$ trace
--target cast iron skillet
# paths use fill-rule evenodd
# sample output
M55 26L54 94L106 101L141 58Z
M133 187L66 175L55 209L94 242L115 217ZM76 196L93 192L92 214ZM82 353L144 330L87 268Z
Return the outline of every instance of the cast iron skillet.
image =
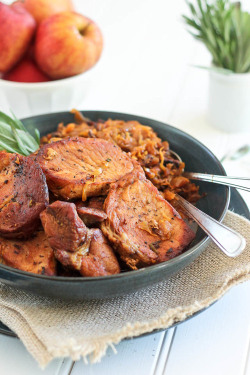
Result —
M14 269L4 265L0 265L0 282L16 287L35 294L63 299L73 299L77 300L95 298L107 298L127 294L166 279L189 264L205 249L209 242L208 238L201 229L198 229L196 236L186 252L169 261L135 271L126 272L116 275L101 277L72 277L74 278L38 275ZM217 158L201 143L189 135L173 127L154 120L138 116L114 112L94 111L81 111L84 115L94 121L100 119L107 120L108 118L126 120L136 120L145 125L151 126L163 140L168 140L172 150L176 151L186 163L186 170L189 171L225 175L225 171ZM228 208L230 197L230 191L228 187L203 182L199 182L200 192L208 194L197 203L197 207L221 222ZM56 130L58 123L62 122L66 123L74 121L74 116L68 112L47 114L28 118L22 120L27 127L37 127L43 135Z

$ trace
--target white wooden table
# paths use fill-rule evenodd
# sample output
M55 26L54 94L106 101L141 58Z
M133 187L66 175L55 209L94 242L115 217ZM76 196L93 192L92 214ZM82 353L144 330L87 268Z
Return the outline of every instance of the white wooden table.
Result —
M105 41L105 49L101 60L91 76L91 87L85 99L77 108L108 110L132 113L156 119L173 125L189 133L204 143L220 158L229 150L250 141L249 134L226 134L210 127L206 117L206 108L208 85L208 76L206 71L193 68L192 65L209 65L209 56L202 46L194 41L187 33L181 21L181 14L187 10L183 0L168 1L164 0L84 0L73 0L77 10L97 21L103 30ZM0 335L0 375L83 375L117 375L133 374L140 375L177 375L181 374L190 375L250 375L250 283L245 283L232 289L218 302L200 315L168 331L120 343L117 347L118 354L109 351L101 363L93 365L79 361L75 363L68 359L59 359L54 361L44 370L39 369L37 364L18 339ZM230 162L225 165L228 174L250 175L249 158L244 158L238 162ZM0 108L7 111L4 98L0 96ZM250 198L247 193L243 195L250 207Z

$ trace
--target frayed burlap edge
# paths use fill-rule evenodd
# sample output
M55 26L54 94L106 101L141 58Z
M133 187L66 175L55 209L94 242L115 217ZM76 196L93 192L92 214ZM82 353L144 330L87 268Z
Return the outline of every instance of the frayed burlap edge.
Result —
M243 271L236 272L228 278L214 296L207 298L200 302L196 301L191 305L185 306L180 306L169 310L158 318L148 322L137 322L133 324L128 323L123 328L111 335L104 336L96 342L94 342L90 345L86 341L86 347L75 344L74 339L70 339L70 343L68 342L58 350L58 348L52 347L48 348L49 353L54 357L64 357L69 356L74 360L79 360L82 356L87 363L88 361L88 357L91 363L100 362L101 358L105 355L108 348L111 347L115 353L116 351L114 346L126 338L130 338L138 336L158 330L167 329L174 325L175 323L182 322L196 313L208 307L219 299L230 289L234 286L246 281L250 280L250 266ZM42 367L48 363L41 363Z

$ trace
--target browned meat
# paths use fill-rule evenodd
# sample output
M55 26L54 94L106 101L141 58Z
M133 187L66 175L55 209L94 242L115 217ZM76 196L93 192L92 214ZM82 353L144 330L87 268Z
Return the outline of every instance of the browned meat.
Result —
M83 257L81 266L80 273L85 276L103 276L107 275L116 274L120 272L119 264L113 250L108 243L101 230L99 229L91 229L90 231L92 238L90 244L89 252L87 256Z
M194 234L188 226L181 218L175 209L166 201L162 197L158 191L148 179L141 173L132 172L113 185L110 190L104 205L104 209L109 218L102 223L101 228L103 232L118 251L122 259L130 268L135 269L168 260L181 253L194 238Z
M62 265L71 269L78 271L84 276L102 276L120 272L120 267L112 249L107 242L102 233L99 229L92 229L88 230L77 214L75 204L67 202L56 201L48 207L41 214L42 223L50 245L53 249L56 257Z
M104 202L106 198L106 196L100 196L98 197L91 197L88 201L88 207L100 210L104 211L103 210L103 208Z
M79 207L78 205L77 210L78 214L86 225L89 226L97 225L98 224L107 218L107 216L105 212L101 210L95 209L88 207Z
M73 269L79 271L82 276L92 277L101 276L105 276L119 273L120 269L119 264L115 255L112 249L103 235L100 229L91 229L88 231L88 235L84 245L79 248L75 253L71 253L63 250L56 250L55 255L59 262L65 266Z
M102 139L82 138L69 138L48 144L43 145L38 153L37 158L45 174L49 188L55 195L67 199L72 199L81 198L85 201L89 196L104 195L107 193L110 183L116 181L127 173L133 171L133 166L130 158L120 148L113 144Z
M35 234L27 240L13 240L2 238L0 236L0 262L11 267L25 271L34 273L39 274L50 275L56 275L56 262L52 248L50 247L44 232L39 231Z
M16 154L12 154L2 151L0 154L0 235L9 238L25 238L32 234L37 228L40 222L39 217L41 211L45 208L48 203L48 189L46 183L45 177L39 165L30 157L26 157Z
M97 225L108 217L107 216L103 209L93 208L92 209L89 205L87 206L86 207L85 202L77 202L76 205L77 212L80 217L87 226L93 226ZM91 203L90 201L89 204Z
M41 143L48 142L55 137L65 138L66 137L78 136L92 138L100 138L105 139L116 144L123 150L130 153L131 157L139 162L143 168L148 179L164 194L164 198L177 207L175 197L175 193L179 193L189 201L194 203L200 199L199 187L182 176L186 164L175 159L170 151L168 142L160 139L151 127L143 125L136 121L126 121L109 119L106 121L98 120L98 122L93 122L86 119L79 112L75 111L75 123L70 123L64 126L61 122L58 126L57 132L50 134L43 139Z
M41 213L40 217L46 234L51 247L55 250L59 250L64 249L65 251L74 252L78 249L78 247L84 244L86 237L87 233L87 229L85 225L78 215L76 209L75 204L67 202L56 201L50 205Z

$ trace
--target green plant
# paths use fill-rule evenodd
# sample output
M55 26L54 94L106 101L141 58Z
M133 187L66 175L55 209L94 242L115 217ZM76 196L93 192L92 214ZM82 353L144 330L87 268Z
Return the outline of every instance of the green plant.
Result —
M196 0L196 5L188 1L187 3L191 13L190 17L184 15L183 18L190 29L189 30L194 37L205 44L212 56L212 62L215 67L225 69L237 73L245 73L250 72L250 13L242 11L240 2L232 3L227 0L215 0L211 1L201 0Z
M5 150L12 153L18 153L26 156L36 151L39 147L40 139L40 135L38 129L31 129L34 133L34 138L28 130L22 123L22 122L13 115L13 119L4 113L0 111L0 150Z

